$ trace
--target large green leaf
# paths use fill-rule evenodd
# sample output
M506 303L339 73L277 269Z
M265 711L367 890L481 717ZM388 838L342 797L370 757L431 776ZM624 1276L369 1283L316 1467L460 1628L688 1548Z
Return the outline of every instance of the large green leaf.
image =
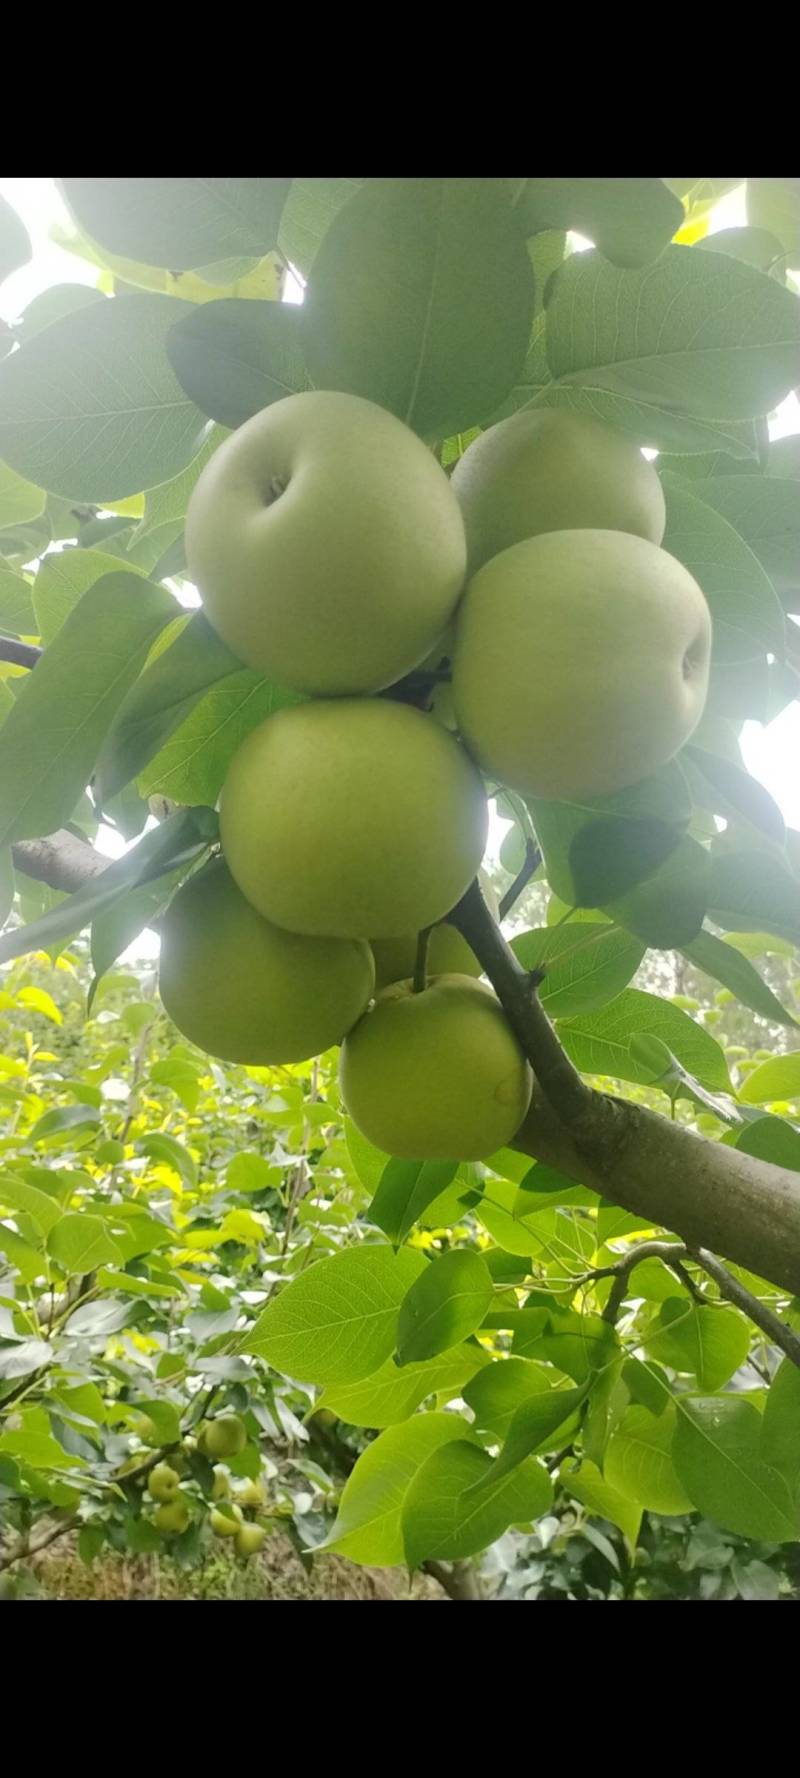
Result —
M726 1305L699 1305L683 1297L673 1296L663 1302L658 1317L641 1338L649 1356L679 1372L696 1375L701 1389L712 1391L721 1387L746 1361L749 1352L751 1332L748 1322L737 1310Z
M100 746L119 703L138 674L157 634L175 613L175 601L165 590L123 572L105 577L88 591L27 679L0 733L0 843L50 833L68 819L89 779Z
M290 1375L325 1385L356 1383L378 1370L394 1349L399 1308L413 1282L428 1269L422 1256L405 1247L395 1254L388 1246L365 1246L340 1252L309 1267L264 1308L241 1347Z
M512 940L512 948L526 970L544 970L544 979L539 989L539 997L551 1018L572 1016L595 1010L612 999L630 982L641 962L645 947L636 937L611 924L585 921L556 928L539 928L522 934Z
M757 1105L779 1100L795 1100L800 1098L800 1049L787 1054L777 1055L763 1062L748 1075L739 1090L739 1097L745 1103Z
M606 905L606 911L643 943L654 948L670 949L694 940L701 930L708 903L710 875L710 858L706 849L688 835L683 835L678 844L654 873L617 900Z
M406 1554L401 1523L405 1499L416 1474L435 1450L451 1441L466 1441L470 1435L466 1422L454 1413L419 1414L400 1425L390 1427L361 1454L343 1491L335 1523L324 1545L358 1563L388 1565L402 1563Z
M762 1425L761 1454L765 1462L784 1473L796 1494L800 1488L800 1369L787 1355L779 1366L768 1392Z
M528 234L547 229L572 229L590 238L605 258L620 267L644 266L661 254L684 221L683 206L660 179L583 179L575 178L543 179L532 178L513 182L519 217Z
M501 179L371 179L337 214L316 255L305 306L306 360L314 384L362 395L390 409L425 437L444 437L480 422L497 408L518 377L528 346L534 299L533 274L523 236Z
M303 701L297 694L276 686L251 669L242 669L219 680L201 698L139 775L138 786L143 795L162 794L182 803L203 802L214 803L222 789L232 758L247 735L277 709Z
M731 523L697 495L664 476L668 520L662 546L686 566L702 588L713 617L715 652L724 651L724 657L741 658L766 649L781 657L785 650L785 619L779 599L759 560Z
M144 514L131 539L132 546L137 547L150 537L166 536L168 529L184 519L192 492L209 459L229 435L223 426L214 426L201 450L186 468L166 482L146 492Z
M771 854L754 848L747 851L713 851L708 906L710 918L724 929L738 931L772 932L800 946L800 884L787 867Z
M730 944L706 931L702 931L690 944L681 947L684 955L693 965L734 993L740 1002L765 1019L794 1027L798 1022L782 1005L749 960Z
M380 1429L406 1420L427 1397L434 1394L443 1402L449 1395L462 1394L462 1386L478 1374L497 1368L477 1344L464 1343L438 1355L432 1360L399 1368L391 1358L367 1378L356 1384L330 1386L324 1390L315 1405L318 1410L327 1409L349 1424Z
M4 198L0 196L0 282L28 261L31 256L31 243L26 230L16 212Z
M529 801L529 807L544 858L549 885L567 906L604 907L624 895L637 884L653 876L675 848L691 817L691 804L683 774L673 762L660 773L611 796L578 802Z
M406 1560L412 1569L429 1559L451 1561L466 1558L489 1546L513 1524L527 1523L541 1517L552 1506L553 1486L544 1465L529 1459L509 1474L500 1476L489 1455L465 1439L444 1445L432 1453L414 1476L405 1496L401 1521Z
M202 611L193 614L169 646L158 653L132 687L119 708L97 763L98 792L104 803L140 773L212 685L240 670L240 665L209 624Z
M473 1249L451 1249L425 1266L404 1297L397 1324L397 1360L402 1365L431 1358L467 1337L479 1327L494 1295L494 1284L484 1260Z
M723 475L719 474L703 482L700 492L702 498L727 520L745 540L782 596L800 588L800 500L796 481L773 474L762 476Z
M70 548L48 554L41 564L33 586L33 599L39 633L44 646L51 644L67 618L87 591L104 575L120 573L120 562L117 557L98 549ZM132 574L143 573L136 565L125 563L126 571Z
M226 259L263 257L276 244L281 213L291 182L288 178L211 179L169 179L137 178L60 179L57 183L78 225L94 240L114 254L173 271L206 268Z
M736 1136L736 1147L744 1153L769 1161L776 1165L800 1172L800 1131L779 1116L765 1115L756 1118L744 1125Z
M85 1274L103 1264L121 1263L122 1255L119 1246L108 1233L105 1221L101 1217L83 1211L68 1213L60 1217L49 1233L47 1244L49 1253L67 1275Z
M646 1084L653 1075L631 1052L631 1038L643 1034L659 1038L687 1070L712 1091L732 1091L723 1052L713 1037L681 1009L656 996L637 989L626 989L611 1003L594 1014L559 1022L558 1031L561 1042L576 1066L583 1071Z
M202 449L209 421L184 394L169 362L165 344L167 332L181 311L192 308L166 296L135 294L97 303L63 316L0 364L0 452L20 474L69 499L99 503L120 499L158 485L178 473Z
M673 1461L678 1478L698 1511L735 1534L777 1543L795 1540L800 1534L800 1515L793 1501L791 1486L779 1469L763 1460L761 1453L762 1419L752 1403L732 1395L679 1398L678 1421L673 1442Z
M553 1389L537 1392L521 1403L512 1416L503 1446L491 1472L491 1481L497 1481L515 1469L533 1453L545 1452L570 1443L577 1426L576 1416L587 1397L588 1383L571 1389Z
M463 1397L474 1414L476 1427L505 1439L518 1409L534 1397L550 1395L559 1379L557 1373L548 1365L518 1357L510 1357L487 1364L472 1377L462 1391Z
M167 339L168 356L182 387L202 411L224 426L233 429L273 402L310 388L303 351L305 312L301 306L282 303L227 299L196 306L174 324Z
M0 534L5 529L28 523L44 512L46 501L45 490L19 476L7 463L0 463Z
M635 1503L608 1482L594 1462L566 1459L559 1469L559 1482L585 1506L589 1513L598 1515L619 1526L631 1548L636 1548L643 1510L639 1503Z
M402 1242L415 1222L433 1200L441 1194L454 1178L458 1170L458 1162L419 1162L390 1159L383 1172L378 1189L370 1207L370 1219L387 1234L392 1241Z
M740 826L745 822L754 829L759 837L765 837L781 848L785 840L785 824L779 806L760 782L749 774L734 760L722 757L703 747L690 744L682 751L681 760L698 805Z
M31 585L23 576L0 564L0 629L6 634L17 636L30 636L38 633L33 606Z
M675 1472L672 1457L672 1446L676 1417L674 1405L670 1403L656 1417L646 1406L636 1405L629 1407L611 1435L605 1454L604 1475L609 1485L621 1494L648 1510L666 1516L690 1513L694 1506Z
M606 391L705 421L736 421L766 414L800 381L800 309L794 295L769 278L727 255L674 246L666 250L655 270L618 271L596 253L573 254L556 275L548 313L548 357L554 378Z

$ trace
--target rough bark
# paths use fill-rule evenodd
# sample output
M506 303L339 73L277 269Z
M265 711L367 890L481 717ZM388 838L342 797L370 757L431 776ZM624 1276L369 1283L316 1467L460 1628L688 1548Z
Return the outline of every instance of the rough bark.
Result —
M18 842L12 846L13 863L16 869L56 890L72 893L82 886L86 881L102 872L112 860L96 851L92 845L74 835L66 829L60 829L52 834L37 839Z

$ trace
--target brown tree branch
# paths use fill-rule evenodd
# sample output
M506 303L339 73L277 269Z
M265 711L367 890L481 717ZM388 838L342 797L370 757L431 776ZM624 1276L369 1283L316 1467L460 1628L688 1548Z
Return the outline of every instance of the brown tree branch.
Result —
M735 1305L763 1332L771 1343L778 1346L791 1361L800 1368L800 1337L767 1306L763 1304L743 1285L728 1270L714 1255L699 1247L692 1256L717 1285L722 1296Z
M102 871L113 861L98 852L90 843L80 839L65 829L60 829L52 834L37 839L18 842L12 846L13 863L16 869L56 890L71 893Z
M4 661L29 668L34 668L42 654L42 649L37 646L19 641L4 635L0 635L0 661Z
M542 855L537 843L527 838L525 846L525 857L520 870L501 899L499 905L499 920L504 920L510 912L524 889L535 874L542 861Z

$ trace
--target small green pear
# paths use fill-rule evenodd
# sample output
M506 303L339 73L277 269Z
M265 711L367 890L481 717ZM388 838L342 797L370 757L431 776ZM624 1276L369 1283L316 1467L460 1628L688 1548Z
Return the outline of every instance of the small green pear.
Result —
M236 1537L243 1523L243 1516L238 1507L233 1506L224 1511L218 1508L213 1508L209 1515L209 1521L213 1532L217 1537L228 1538Z
M211 1498L215 1501L228 1498L231 1492L231 1486L229 1474L223 1466L217 1464L214 1468Z
M199 1440L199 1446L204 1455L213 1460L223 1459L237 1454L243 1450L247 1441L247 1433L243 1422L237 1414L223 1414L203 1423Z
M387 698L316 701L276 712L248 736L232 762L221 798L221 835L227 863L243 894L264 917L293 932L349 938L401 936L441 919L465 892L480 863L487 833L488 809L481 779L461 745L426 714Z
M243 1508L260 1508L264 1506L266 1498L263 1482L260 1478L249 1478L236 1487L235 1494L236 1503Z
M241 1526L236 1534L235 1547L237 1554L244 1558L248 1558L257 1552L262 1546L267 1535L266 1528L253 1523L246 1523Z
M344 1103L356 1126L369 1141L395 1158L423 1160L480 1160L508 1143L519 1128L528 1109L533 1075L496 997L489 988L469 977L451 974L433 977L425 989L415 994L411 982L398 983L384 991L346 1039L340 1056L340 1082Z
M451 481L463 511L468 544L469 574L473 574L487 561L513 545L543 533L582 528L625 531L660 545L666 522L665 498L658 475L635 443L591 417L566 410L544 409L517 413L480 434L457 462Z
M198 586L209 621L240 660L283 686L322 695L372 692L391 684L420 663L444 630L463 587L467 560L463 521L447 477L427 445L387 409L349 394L326 390L296 394L269 406L237 429L210 458L192 493L186 517L186 548L190 576Z
M300 1061L319 1054L339 1042L366 1007L373 989L373 963L367 944L349 939L300 936L273 925L251 906L220 859L180 888L163 919L159 983L164 1008L183 1034L208 1053L232 1061L259 1065Z
M191 1511L188 1499L183 1493L175 1492L170 1499L159 1506L152 1519L157 1529L163 1533L180 1534L187 1530L191 1517Z
M554 531L511 547L485 565L470 582L460 612L453 684L460 732L482 768L510 788L542 799L573 800L613 793L658 771L685 744L701 718L707 693L712 620L702 591L685 567L653 543L620 531L582 529Z
M167 1462L159 1462L150 1472L147 1483L148 1491L152 1498L161 1501L167 1501L174 1496L179 1487L180 1479L179 1473Z

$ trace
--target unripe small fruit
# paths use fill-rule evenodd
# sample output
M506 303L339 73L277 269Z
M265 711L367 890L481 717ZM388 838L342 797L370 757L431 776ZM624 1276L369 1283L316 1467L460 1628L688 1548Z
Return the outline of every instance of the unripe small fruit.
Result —
M682 993L678 993L670 996L670 1000L673 1005L688 1012L692 1012L699 1010L700 1004L696 998Z
M235 1499L237 1504L243 1508L261 1508L265 1503L265 1492L263 1482L259 1479L249 1479L235 1489Z
M245 1558L252 1556L262 1547L267 1534L265 1528L256 1524L248 1523L242 1525L236 1534L235 1548L238 1555Z
M226 1469L220 1465L214 1467L214 1476L211 1493L211 1497L214 1501L229 1497L231 1490L230 1478Z
M201 1431L199 1443L203 1453L211 1459L221 1459L236 1455L244 1449L247 1441L247 1433L243 1422L237 1414L225 1414L205 1423Z
M243 1515L238 1507L234 1506L225 1512L214 1507L209 1516L209 1520L213 1533L217 1536L223 1538L231 1538L237 1535L243 1523Z
M154 1466L149 1475L147 1486L151 1497L160 1501L167 1501L174 1496L179 1486L180 1477L177 1471L167 1462L160 1462Z
M178 1492L173 1495L171 1499L158 1507L154 1515L154 1524L159 1531L170 1534L181 1534L187 1529L191 1516L189 1501L186 1496Z

